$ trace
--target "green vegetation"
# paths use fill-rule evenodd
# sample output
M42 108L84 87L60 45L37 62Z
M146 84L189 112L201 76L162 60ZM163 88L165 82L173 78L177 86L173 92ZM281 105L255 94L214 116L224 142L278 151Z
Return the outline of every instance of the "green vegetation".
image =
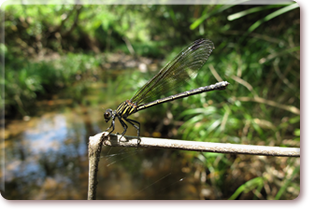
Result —
M204 141L260 145L293 146L299 147L300 135L300 29L299 18L300 12L297 3L288 5L193 5L186 6L178 5L60 5L36 6L14 5L5 7L5 48L5 78L0 81L5 88L5 99L6 115L11 116L18 110L21 116L31 114L34 101L69 88L76 88L70 95L78 102L82 102L88 86L107 72L112 71L102 66L112 57L122 52L132 56L132 60L142 56L155 59L164 58L168 61L176 55L184 46L200 37L210 38L216 47L197 79L182 90L213 84L218 79L226 80L231 83L225 91L201 94L163 105L165 108L151 108L141 121L147 122L162 121L168 109L171 113L175 121L180 121L179 135L184 139ZM204 168L193 168L202 175L206 172L207 180L204 184L205 188L219 193L205 199L295 199L299 193L299 158L252 157L240 155L208 154L191 153L193 162L199 162ZM121 76L103 80L117 97L119 103L129 97L154 73L144 73L129 71ZM171 137L171 131L162 134ZM147 132L152 132L151 128L146 125ZM110 94L107 88L104 95Z

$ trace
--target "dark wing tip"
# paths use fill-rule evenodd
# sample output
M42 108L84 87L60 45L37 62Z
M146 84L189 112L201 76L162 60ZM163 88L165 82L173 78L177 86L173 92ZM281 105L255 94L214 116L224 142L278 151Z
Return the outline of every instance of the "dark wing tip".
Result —
M214 46L213 42L207 39L202 38L200 39L199 39L193 42L189 49L192 50L196 50L200 48L201 47L206 45L212 49L215 49Z

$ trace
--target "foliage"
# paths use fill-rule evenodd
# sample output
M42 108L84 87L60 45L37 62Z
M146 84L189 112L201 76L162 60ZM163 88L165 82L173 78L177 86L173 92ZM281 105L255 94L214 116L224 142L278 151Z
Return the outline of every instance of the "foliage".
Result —
M186 120L181 127L183 138L203 141L226 142L246 144L256 144L286 146L299 145L299 128L300 120L299 111L300 103L299 86L300 80L299 49L299 31L292 23L288 29L284 23L291 17L292 12L281 17L284 22L278 24L276 19L273 24L270 18L290 10L286 8L297 8L295 3L272 12L251 26L250 23L244 34L232 28L222 33L229 34L236 34L240 33L241 39L235 41L235 35L231 36L232 40L227 39L225 45L218 45L220 49L216 48L212 54L213 59L208 68L218 70L225 69L226 74L222 80L228 80L231 84L227 90L215 94L211 92L208 101L203 100L203 96L197 96L197 101L191 103L196 104L201 103L200 108L187 109L180 116ZM247 181L237 189L230 199L235 199L242 194L253 192L255 198L263 199L262 191L268 191L267 186L271 187L275 183L275 179L269 179L254 172L255 178ZM269 194L268 199L287 199L283 194L284 187L280 184L276 186L282 189L276 194ZM283 180L286 185L296 186L293 180L299 180L295 173L300 169L296 169L290 177ZM249 10L259 9L255 7L236 13L243 13L250 16ZM224 173L232 164L227 164L220 172ZM272 6L261 6L259 12L263 9L272 9ZM298 195L300 189L294 187L293 194ZM215 161L207 157L206 162ZM270 21L266 27L263 21ZM216 182L215 186L221 186L220 182ZM244 16L240 21L246 21ZM219 50L221 55L216 55ZM201 76L205 79L209 76ZM284 141L289 138L292 141ZM218 180L226 179L223 177ZM251 46L246 48L243 46Z
M82 78L93 77L97 75L96 69L98 66L101 59L97 59L91 55L79 54L70 54L70 53L65 56L53 60L45 61L30 62L22 58L17 59L9 56L6 57L6 68L4 84L5 88L5 98L6 114L9 114L17 107L19 111L22 115L28 115L33 112L29 107L33 106L33 102L38 98L47 97L52 94L56 93L66 88L73 87L73 84L76 84L75 88L80 87L81 82L77 82ZM71 93L71 98L77 98L79 93L84 91L76 89L74 93Z
M106 58L100 52L117 52L121 51L134 56L148 56L154 58L165 57L168 62L184 45L200 37L209 37L214 43L216 48L194 82L181 90L214 83L218 80L227 80L230 84L226 90L201 94L180 100L164 106L171 112L173 117L182 124L179 129L182 138L203 141L221 142L245 144L287 146L299 146L300 136L300 59L299 9L296 3L286 5L128 5L44 5L36 6L14 5L5 7L5 78L2 82L5 86L5 104L10 110L18 109L22 115L26 115L25 103L57 91L83 83L84 79L91 83L93 78L109 71L99 71ZM299 160L285 159L290 164L285 164L278 159L266 159L257 157L237 156L218 154L201 154L193 157L193 162L198 161L208 173L209 180L203 183L205 188L221 192L213 199L293 199L299 194ZM108 80L104 83L113 88L113 93L133 92L150 77L149 73L129 72L122 77L114 76L113 80ZM149 110L157 114L142 117L145 121L162 120L166 114L161 108ZM79 99L83 97L84 85L71 94ZM227 185L234 186L234 190L225 190ZM120 101L131 96L120 95ZM171 138L171 132L162 133ZM206 173L201 169L200 174Z

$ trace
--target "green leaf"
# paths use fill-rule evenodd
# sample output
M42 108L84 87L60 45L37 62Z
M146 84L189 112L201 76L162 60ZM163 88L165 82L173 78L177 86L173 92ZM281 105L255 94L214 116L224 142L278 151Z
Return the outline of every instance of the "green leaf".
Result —
M295 3L293 4L292 4L276 11L268 15L264 18L259 20L252 25L248 30L248 32L252 32L253 31L263 23L268 21L287 12L297 8L300 6L296 3Z

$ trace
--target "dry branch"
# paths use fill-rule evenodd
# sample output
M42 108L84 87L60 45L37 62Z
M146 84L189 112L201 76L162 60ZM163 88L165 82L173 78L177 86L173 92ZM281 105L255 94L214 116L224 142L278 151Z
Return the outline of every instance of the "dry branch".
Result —
M143 137L138 140L136 137L126 136L121 139L121 135L108 134L108 132L103 132L93 136L89 137L89 179L88 196L88 200L96 200L97 173L98 169L98 165L100 158L100 154L102 146L115 146L132 147L155 148L177 149L182 150L187 150L203 152L227 153L257 155L275 156L300 157L300 148L289 148L266 146L262 146L244 145L221 143L199 142L194 141L174 140L169 139L147 138Z
M177 140L169 139L155 138L151 138L141 137L139 141L136 137L126 136L120 140L121 135L108 134L107 132L103 132L96 135L90 138L90 140L100 139L101 135L103 138L103 145L108 146L116 146L133 147L137 147L139 142L139 147L148 148L158 148L175 149L195 151L204 152L225 153L244 154L254 155L275 156L300 157L300 148L292 148L282 147L266 146L246 145L223 143L200 142L194 141Z
M88 152L89 160L89 173L88 196L88 200L95 200L96 198L96 187L98 183L97 178L98 165L99 163L101 150L102 148L103 138L100 137L105 137L101 135L99 136L96 136L100 138L89 138Z

